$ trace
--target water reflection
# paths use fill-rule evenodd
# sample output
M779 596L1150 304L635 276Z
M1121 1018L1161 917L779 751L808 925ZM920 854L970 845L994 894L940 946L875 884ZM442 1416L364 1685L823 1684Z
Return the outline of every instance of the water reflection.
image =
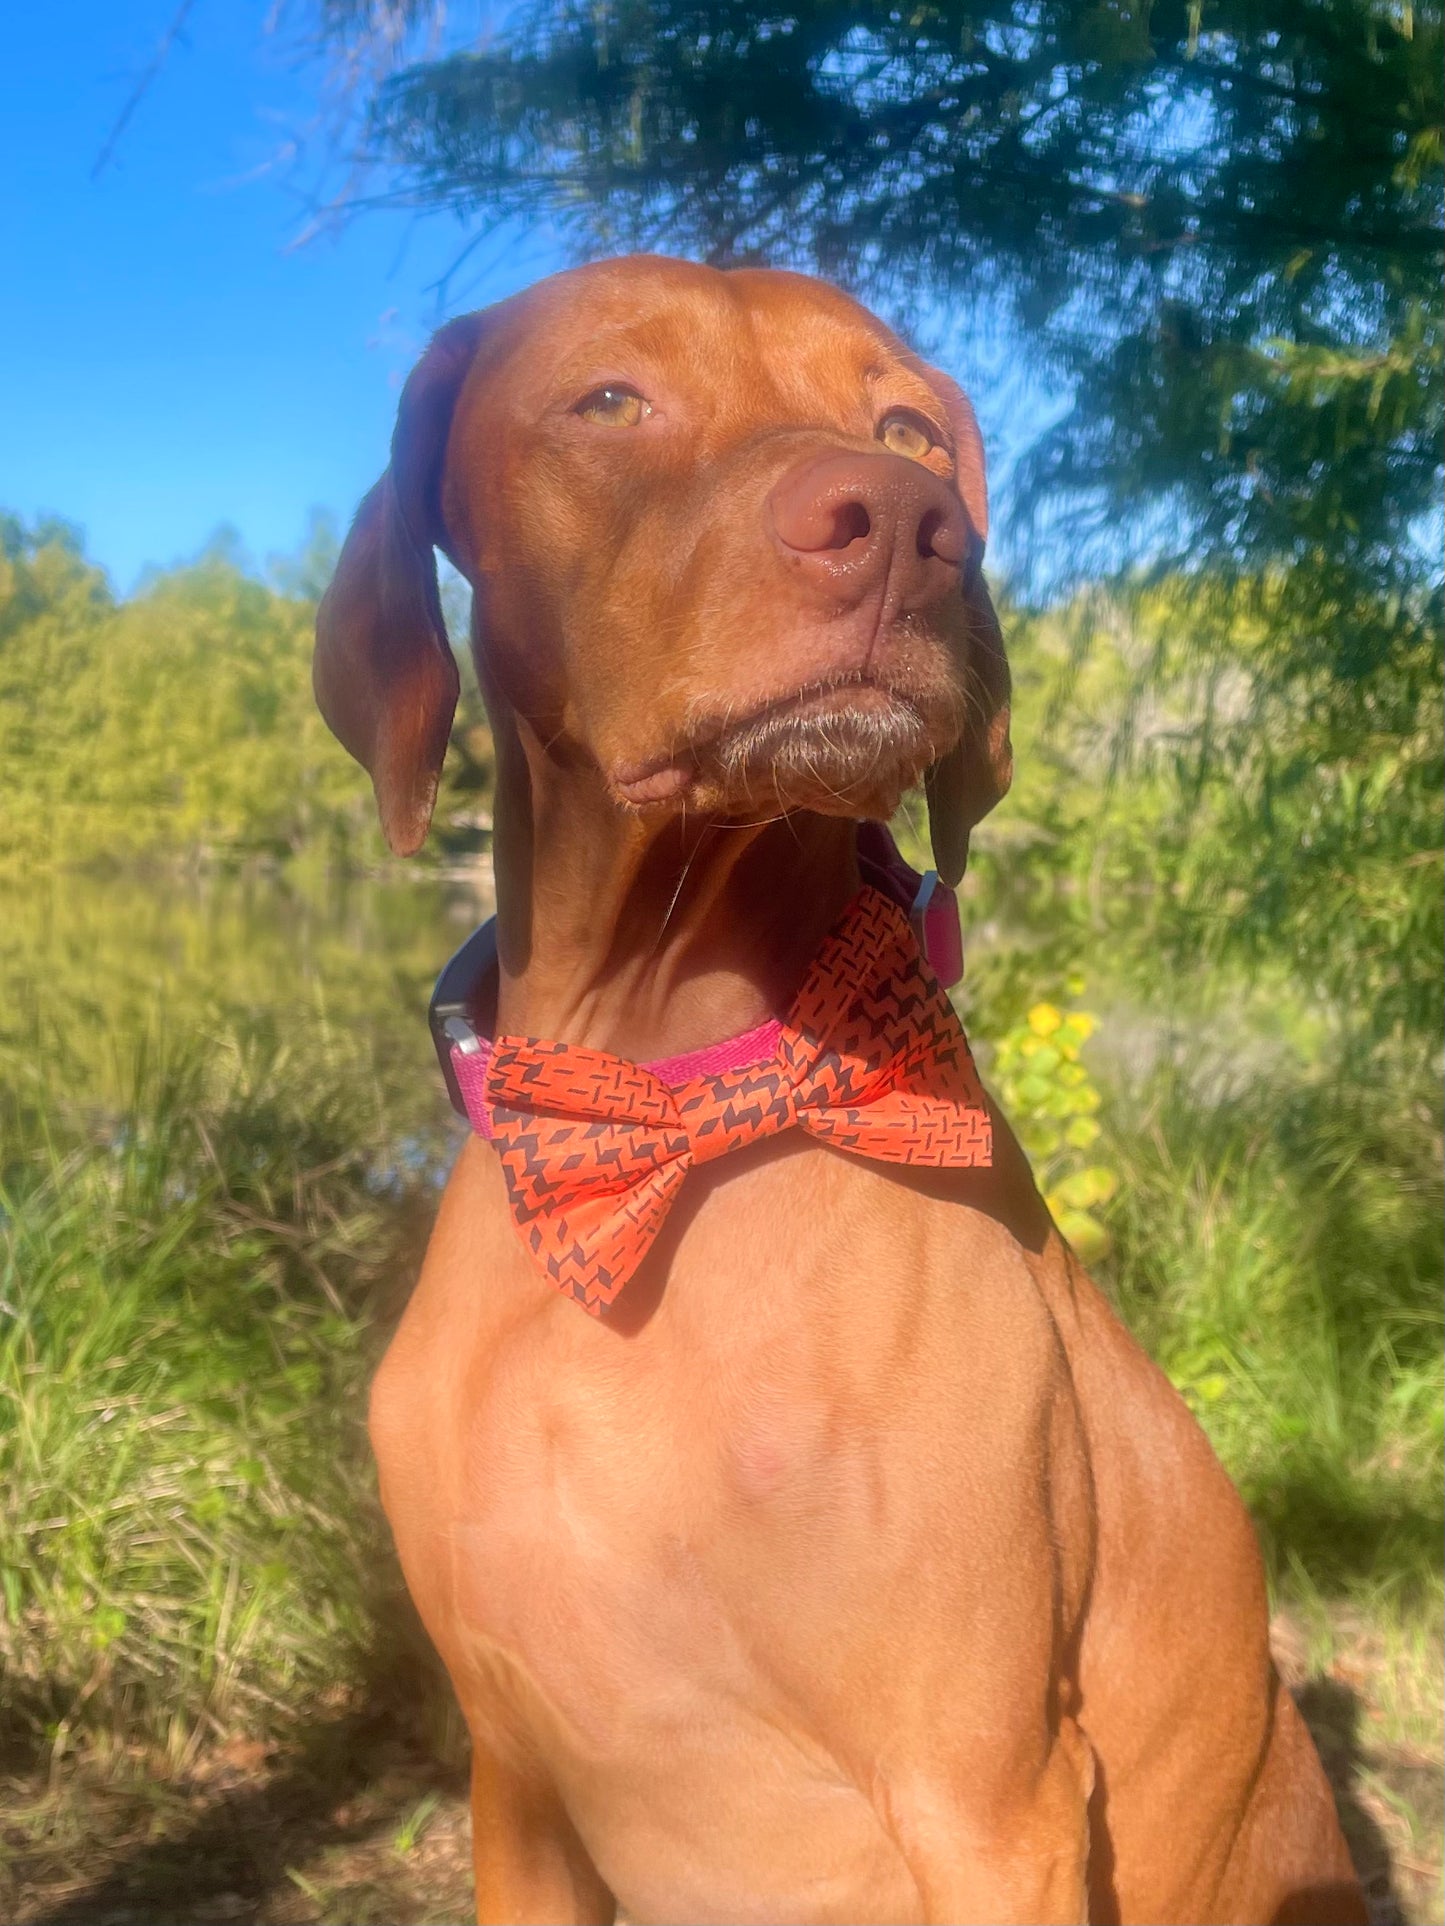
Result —
M449 1116L428 1038L425 1007L436 971L467 930L491 910L488 879L442 880L430 875L372 878L290 873L197 876L52 874L0 882L0 1083L14 1099L30 1087L55 1098L57 1079L68 1096L103 1105L127 1090L138 1050L259 1037L280 1045L321 1042L343 1053L352 1039L402 1112L398 1123L432 1124Z

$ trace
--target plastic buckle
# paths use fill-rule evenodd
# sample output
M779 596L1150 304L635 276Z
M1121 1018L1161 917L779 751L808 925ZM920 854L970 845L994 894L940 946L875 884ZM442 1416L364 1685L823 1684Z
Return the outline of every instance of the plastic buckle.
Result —
M956 894L953 889L943 883L937 871L930 869L922 876L908 917L920 948L944 990L952 989L961 981L964 973L964 961L960 919Z
M482 1037L477 1028L482 991L486 978L496 969L497 957L495 917L482 924L451 957L438 976L428 1009L428 1020L438 1061L452 1107L464 1120L469 1116L452 1061L454 1049L467 1056L482 1049Z

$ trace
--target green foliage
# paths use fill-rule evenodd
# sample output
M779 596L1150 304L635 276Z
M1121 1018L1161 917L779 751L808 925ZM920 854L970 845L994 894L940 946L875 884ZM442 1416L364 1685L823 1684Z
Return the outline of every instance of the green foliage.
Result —
M1113 1199L1119 1185L1115 1171L1090 1157L1100 1137L1100 1093L1082 1059L1084 1046L1097 1027L1097 1018L1079 1009L1064 1013L1053 1002L1039 1001L997 1041L991 1066L996 1093L1019 1136L1058 1228L1087 1264L1103 1258L1111 1248L1111 1237L1097 1213ZM1071 999L1083 994L1083 979L1074 974L1065 986Z
M219 1732L284 1729L359 1686L394 1606L364 1433L366 1385L381 1337L411 1277L455 1138L425 1029L426 989L450 934L477 919L475 902L435 881L318 880L296 875L187 877L166 888L122 874L76 879L62 872L0 885L0 1677L6 1737L46 1751L67 1745L159 1746L175 1763Z
M1445 723L1441 650L1431 627L1400 608L1382 612L1373 661L1345 674L1330 660L1332 636L1318 634L1314 669L1297 641L1281 652L1281 627L1306 618L1287 579L1234 581L1207 575L1142 584L1126 595L1094 594L1053 613L1010 623L1019 752L1017 783L1003 811L980 832L977 873L987 898L1036 926L1048 921L1067 960L1106 945L1112 973L1152 983L1163 957L1186 969L1197 994L1237 998L1251 982L1257 995L1303 1000L1343 1054L1439 1049L1445 1021L1442 849Z
M1204 1032L1176 1055L1116 1084L1103 1111L1106 1143L1123 1180L1109 1214L1116 1252L1104 1272L1129 1323L1190 1401L1251 1507L1277 1580L1295 1594L1338 1590L1439 1598L1445 1402L1442 1398L1441 1143L1437 1078L1418 1063L1366 1082L1331 1067L1239 1065Z
M6 770L6 808L0 820L0 866L55 862L69 866L151 858L200 860L292 857L304 851L331 863L374 864L385 860L368 782L329 735L311 696L310 665L316 594L327 566L325 530L315 530L304 554L280 570L297 592L288 594L250 578L221 552L156 579L132 600L117 602L70 532L51 524L30 529L0 517L0 758ZM471 680L438 813L437 854L472 853L489 824L490 741Z
M11 1733L48 1752L81 1742L164 1747L175 1763L214 1731L265 1727L355 1676L370 1634L367 1580L379 1531L362 1428L372 1314L402 1255L408 1221L376 1188L388 1151L364 1052L265 1046L251 1036L163 1043L156 1032L136 1043L125 1101L95 1110L76 1103L86 1067L52 1062L41 1114L10 1105L0 1120L0 1663Z

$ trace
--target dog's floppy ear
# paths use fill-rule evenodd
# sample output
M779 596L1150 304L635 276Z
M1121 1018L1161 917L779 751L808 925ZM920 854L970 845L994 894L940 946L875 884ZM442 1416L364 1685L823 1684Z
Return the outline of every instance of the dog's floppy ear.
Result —
M440 607L434 547L445 542L440 503L442 471L455 404L475 352L483 315L454 319L439 331L402 389L389 468L362 503L344 544L335 573L318 609L312 680L318 705L331 730L371 776L384 835L395 854L414 854L426 837L459 690L459 678Z
M924 774L934 863L943 881L955 887L965 873L972 830L1006 794L1012 780L1013 762L1010 735L1010 676L1000 626L980 575L969 594L971 625L969 660L966 673L966 713L960 741Z
M945 405L955 442L957 487L977 539L977 552L965 566L963 590L970 618L969 658L966 670L966 712L960 741L931 767L925 777L934 863L943 881L955 887L965 872L972 829L1005 796L1013 775L1010 735L1010 676L1000 627L982 575L981 559L989 525L983 444L972 407L958 385L939 371L927 367L923 371Z

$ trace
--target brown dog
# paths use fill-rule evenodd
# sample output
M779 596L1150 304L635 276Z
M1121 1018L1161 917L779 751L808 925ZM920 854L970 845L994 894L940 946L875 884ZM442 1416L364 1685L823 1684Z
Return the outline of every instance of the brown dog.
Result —
M1262 1566L1246 1514L1181 1400L1131 1340L1052 1226L1013 1137L998 1119L991 1169L935 1173L835 1153L795 1130L693 1172L657 1246L606 1320L591 1319L542 1280L513 1230L493 1148L472 1138L450 1181L420 1283L375 1385L371 1421L386 1505L410 1588L453 1678L472 1734L476 1893L487 1921L745 1921L1363 1921L1365 1913L1315 1751L1269 1660ZM857 884L855 819L890 816L906 786L926 776L939 869L958 876L972 826L1008 785L1007 668L979 566L987 521L981 443L964 396L846 297L804 277L633 258L568 273L441 331L404 390L389 471L360 510L319 618L315 685L328 722L369 770L392 847L410 852L424 839L458 685L437 607L433 544L473 582L475 654L497 741L498 1029L652 1059L705 1046L780 1013Z

